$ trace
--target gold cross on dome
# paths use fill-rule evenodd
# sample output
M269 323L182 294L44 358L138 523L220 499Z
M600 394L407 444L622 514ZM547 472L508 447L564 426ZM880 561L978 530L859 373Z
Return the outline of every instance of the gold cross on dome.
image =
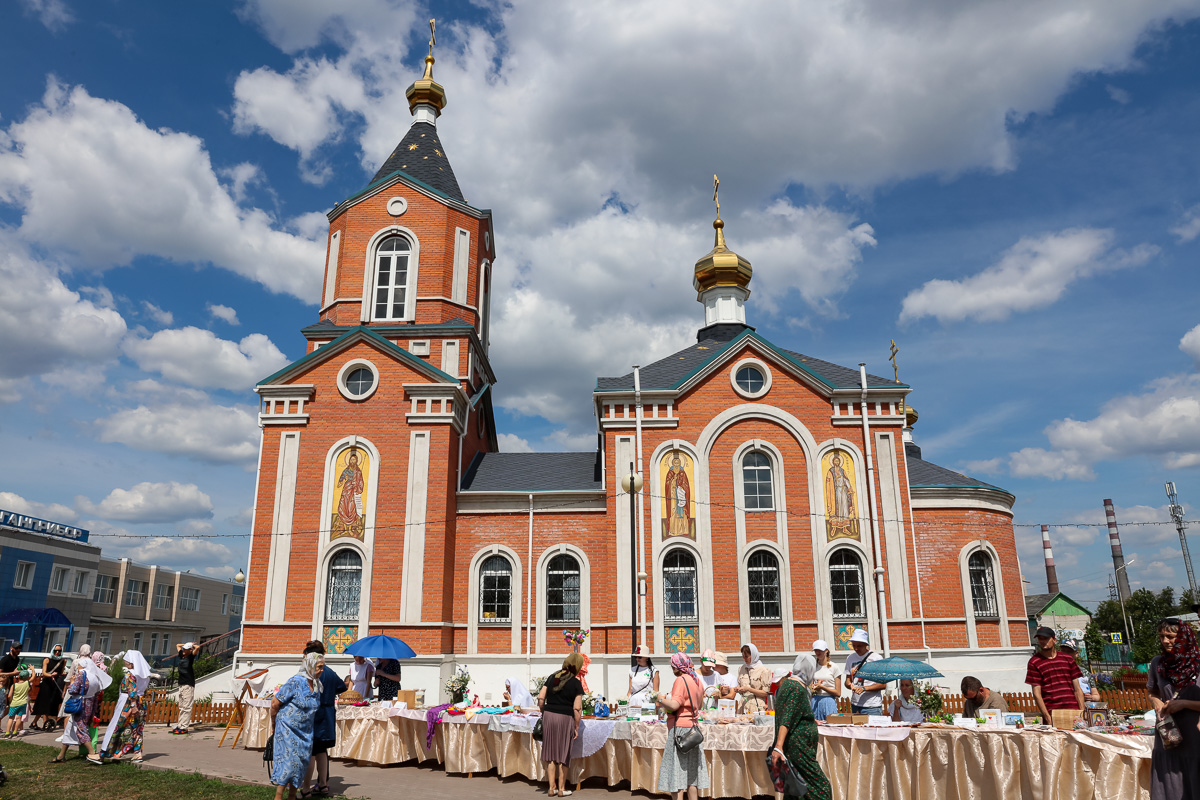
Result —
M890 343L890 357L889 359L893 364L895 383L901 383L898 375L897 356L899 350L893 338Z
M717 218L721 217L720 216L719 193L719 177L714 173L713 183L714 187L714 192L713 199L716 205Z
M436 42L436 19L430 19L429 23L431 34L429 42L429 56L432 57L433 49Z

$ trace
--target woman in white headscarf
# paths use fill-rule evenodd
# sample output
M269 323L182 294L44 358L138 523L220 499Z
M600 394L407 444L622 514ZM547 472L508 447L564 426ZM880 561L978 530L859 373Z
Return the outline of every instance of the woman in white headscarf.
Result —
M797 658L792 668L792 674L781 682L775 698L775 718L776 740L770 756L773 778L776 782L776 789L782 791L781 777L778 773L779 762L786 759L808 784L807 800L831 800L831 787L817 761L818 731L807 689L818 668L813 654L803 654ZM794 796L784 793L785 800L797 800Z
M271 782L277 786L276 799L282 800L286 786L289 800L294 800L298 789L302 786L312 753L315 721L320 704L320 677L325 665L325 654L318 652L309 652L304 657L303 672L293 676L275 693L269 712L273 729L273 755Z
M66 726L62 736L57 739L62 745L57 757L50 763L62 763L70 746L75 745L83 747L87 752L89 758L96 760L90 736L90 725L103 692L111 683L111 677L96 666L89 656L80 656L73 667L74 676L66 691L67 702L77 697L81 702L80 709L70 714L70 721Z
M742 697L742 706L741 713L746 714L764 713L767 707L766 703L774 673L761 662L758 649L753 643L747 643L742 646L741 651L744 663L739 669L737 691Z
M508 704L520 708L530 708L536 706L536 702L525 686L522 681L514 677L506 680L506 686L505 699Z
M117 703L104 737L100 758L138 762L142 761L142 738L144 723L144 706L143 697L150 679L150 667L139 650L129 650L124 655L124 674Z

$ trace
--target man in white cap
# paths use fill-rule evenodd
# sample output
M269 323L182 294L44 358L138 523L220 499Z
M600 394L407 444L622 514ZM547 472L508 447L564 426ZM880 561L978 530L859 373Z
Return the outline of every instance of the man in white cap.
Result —
M846 679L852 694L851 699L852 714L882 715L883 709L882 693L886 684L867 681L857 678L856 674L863 665L872 661L880 660L881 656L870 649L867 630L859 628L853 632L850 641L855 652L846 659Z
M178 696L179 717L177 725L170 733L175 734L188 734L191 721L194 699L195 684L194 665L196 644L190 641L177 646L179 691Z

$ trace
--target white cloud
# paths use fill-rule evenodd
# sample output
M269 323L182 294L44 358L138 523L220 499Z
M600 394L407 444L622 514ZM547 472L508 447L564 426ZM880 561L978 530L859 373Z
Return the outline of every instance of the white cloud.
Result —
M146 313L152 320L161 325L166 326L170 326L174 321L174 317L172 312L165 310L154 304L148 301L143 301L143 306Z
M497 436L500 452L511 453L522 453L533 452L533 449L527 440L516 435L506 433L502 433Z
M109 305L112 296L102 292L94 293L95 301L86 299L66 286L54 268L34 258L26 247L6 228L0 227L0 335L0 377L9 379L47 373L58 369L107 361L116 356L118 344L128 330L124 318Z
M932 316L944 323L974 319L978 321L997 321L1006 319L1013 314L1046 307L1057 301L1071 283L1100 272L1142 265L1159 251L1151 245L1140 245L1129 251L1113 249L1113 231L1094 229L1069 229L1034 237L1024 237L1006 252L998 262L977 274L960 280L933 279L907 295L903 300L900 321L904 322Z
M1116 102L1122 105L1128 105L1132 100L1132 96L1129 91L1111 84L1107 84L1105 88L1111 99Z
M150 564L177 570L189 570L216 577L226 577L221 569L230 567L236 559L230 547L218 540L168 536L128 538L120 534L128 532L120 528L107 526L103 529L102 534L118 534L110 539L103 535L99 540L107 557L124 557L143 564ZM218 574L212 575L208 570L216 570Z
M1188 209L1183 215L1179 223L1170 229L1171 233L1178 237L1180 243L1190 242L1200 236L1200 203Z
M101 441L122 444L138 450L184 456L205 462L226 463L251 463L257 458L259 442L257 419L251 408L213 404L205 398L198 402L167 402L141 405L119 411L96 422Z
M412 4L388 0L341 0L334 6L324 0L247 0L238 13L245 19L258 25L273 44L285 52L291 53L313 47L325 39L347 45L355 32L373 29L395 33L411 27L416 16L416 9Z
M124 345L125 352L144 370L158 372L170 379L191 386L243 390L251 387L260 379L278 371L290 361L264 334L250 334L237 343L219 338L210 331L190 326L180 329L158 331L149 339L131 338Z
M236 310L228 306L210 303L206 307L210 315L215 318L220 319L232 326L238 326L240 323Z
M70 9L63 0L20 0L27 13L37 17L40 22L49 30L53 32L59 32L65 29L75 18Z
M111 520L139 523L175 522L192 519L206 519L212 517L213 504L210 497L193 484L184 484L173 482L142 482L129 489L116 488L97 505L85 497L77 497L77 505L83 513Z
M1200 370L1200 325L1198 325L1186 333L1181 339L1179 345L1180 350L1192 358L1197 369Z
M194 519L190 519L181 523L178 528L183 535L195 536L205 534L210 534L214 529L213 524L206 520Z
M52 521L74 524L79 517L75 510L59 503L43 503L29 500L15 493L7 491L0 491L0 508L18 513Z
M323 267L324 243L289 232L290 220L279 221L261 209L239 205L220 182L201 140L189 134L148 127L121 103L94 97L81 87L64 87L52 79L41 103L0 135L0 201L21 209L21 236L50 248L68 249L75 264L97 268L128 264L138 255L154 255L180 263L211 263L263 284L272 291L289 293L309 303L317 296Z

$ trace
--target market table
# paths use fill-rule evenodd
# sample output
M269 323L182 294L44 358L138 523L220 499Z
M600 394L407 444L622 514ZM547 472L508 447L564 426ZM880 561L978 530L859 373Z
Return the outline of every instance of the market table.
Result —
M840 726L821 726L818 760L831 783L834 798L870 797L891 800L951 799L1044 800L1061 797L1119 800L1148 797L1151 737L1078 731ZM529 735L536 717L517 714L499 715L443 716L427 749L425 711L366 706L337 709L338 742L329 755L362 763L395 764L410 761L437 761L450 773L473 775L495 770L500 778L518 774L536 782L546 779L540 745ZM657 792L657 775L667 737L666 725L636 721L585 719L575 743L567 780L574 783L596 776L611 785L628 782L631 789ZM710 788L699 793L706 797L749 797L774 794L765 762L775 734L771 725L704 725ZM263 748L267 737L269 701L250 701L243 738L248 748Z

